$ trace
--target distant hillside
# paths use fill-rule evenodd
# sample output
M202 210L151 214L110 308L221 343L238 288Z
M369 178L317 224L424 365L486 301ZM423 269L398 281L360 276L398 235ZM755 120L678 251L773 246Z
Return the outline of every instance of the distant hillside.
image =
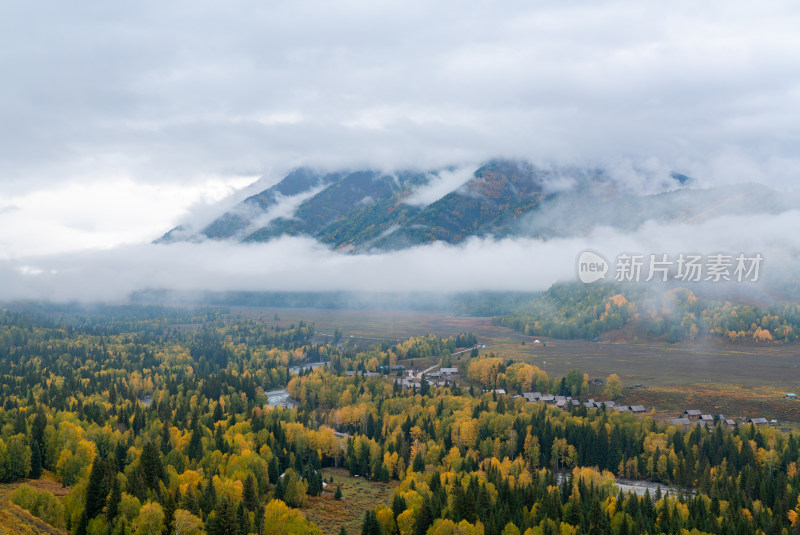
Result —
M694 189L692 179L676 173L659 185L661 192L654 194L635 194L610 178L603 170L574 168L542 169L526 162L493 160L479 167L467 181L429 204L421 205L413 200L414 194L433 183L444 170L383 172L362 170L325 173L303 168L293 171L275 185L242 201L197 230L182 225L166 233L159 242L218 240L232 240L240 242L266 242L282 236L309 236L334 248L356 252L400 249L437 241L458 243L474 236L554 238L583 235L600 225L627 231L635 230L647 221L693 223L719 216L782 212L800 207L798 196L755 185L707 189Z
M711 336L735 343L787 343L800 340L800 306L796 302L767 300L760 303L747 301L741 296L728 296L724 299L698 293L702 288L673 287L667 291L655 290L644 285L611 283L588 285L576 282L555 285L542 294L534 297L515 312L493 318L495 324L509 327L526 335L568 339L601 339L605 334L623 329L643 338L674 343Z

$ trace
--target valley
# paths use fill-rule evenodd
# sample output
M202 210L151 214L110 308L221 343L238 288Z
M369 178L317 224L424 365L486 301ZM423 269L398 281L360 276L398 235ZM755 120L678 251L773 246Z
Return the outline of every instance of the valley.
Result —
M704 413L776 419L784 426L800 426L800 402L784 399L785 393L800 392L800 344L734 344L713 338L675 344L660 342L600 342L549 339L546 346L532 343L538 337L522 335L507 328L493 325L491 318L454 316L449 314L406 311L381 311L272 308L242 308L231 309L245 318L272 319L277 314L281 325L287 326L305 319L314 323L318 331L331 333L340 328L344 337L401 338L427 333L443 337L454 336L461 332L472 332L486 348L481 353L494 353L504 359L534 364L552 376L564 375L571 369L578 369L594 378L604 378L613 372L619 375L625 387L641 384L647 388L625 388L621 402L629 405L642 404L662 418L674 418L688 408L702 408ZM454 360L453 366L463 361Z

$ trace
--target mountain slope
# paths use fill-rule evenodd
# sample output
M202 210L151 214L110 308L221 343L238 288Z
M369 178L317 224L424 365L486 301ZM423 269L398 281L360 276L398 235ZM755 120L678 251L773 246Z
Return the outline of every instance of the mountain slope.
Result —
M727 186L723 188L697 189L692 187L692 179L678 173L659 181L656 194L637 194L602 170L574 168L542 169L525 162L491 160L477 169L469 180L430 204L419 206L413 194L434 183L440 172L399 171L392 174L371 170L324 173L305 168L294 170L277 184L244 200L195 233L180 225L158 240L164 242L205 239L264 242L283 236L309 236L334 248L356 252L376 250L395 250L438 241L458 243L474 236L554 238L584 235L600 225L626 232L636 230L649 221L664 223L694 223L725 215L772 214L800 208L800 196L757 185Z
M337 182L341 177L340 173L326 174L319 174L305 168L301 168L291 172L277 184L261 192L246 199L241 203L215 220L201 231L204 236L214 239L227 239L247 231L256 219L268 212L270 208L276 206L283 198L296 196L320 186Z
M409 186L424 181L424 176L407 172L390 175L373 171L359 171L348 174L319 193L300 204L291 217L281 217L247 235L244 241L251 242L267 241L282 235L307 235L316 236L331 225L377 204L388 207L393 197L404 191L410 191ZM374 211L366 210L368 214L372 213L374 218Z
M485 235L507 226L515 219L534 207L543 194L543 186L540 172L528 164L497 160L484 165L475 172L474 177L461 187L421 210L416 216L405 221L402 226L375 244L377 248L394 249L416 244L441 240L455 244L473 235Z

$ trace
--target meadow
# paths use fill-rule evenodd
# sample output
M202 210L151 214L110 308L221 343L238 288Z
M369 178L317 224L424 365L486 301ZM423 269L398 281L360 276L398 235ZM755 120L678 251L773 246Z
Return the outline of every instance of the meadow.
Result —
M308 497L308 505L302 509L305 516L314 523L326 534L337 535L343 525L349 534L357 534L361 532L364 515L364 511L373 509L379 505L391 505L391 493L399 482L384 483L363 478L350 476L348 470L343 468L327 468L323 470L324 479L329 485L319 497ZM340 502L334 499L334 495L337 485L341 486L343 498ZM332 476L333 482L329 482Z

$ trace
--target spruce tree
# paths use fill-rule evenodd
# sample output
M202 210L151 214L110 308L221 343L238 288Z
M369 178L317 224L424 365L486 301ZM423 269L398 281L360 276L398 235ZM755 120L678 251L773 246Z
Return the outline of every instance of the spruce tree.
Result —
M31 428L31 434L33 441L38 443L40 453L43 467L48 465L44 456L44 433L47 423L47 419L43 409L40 405L39 407Z
M243 503L247 510L254 512L258 509L259 503L258 491L257 491L255 478L250 472L244 482L243 495Z
M207 525L207 531L208 535L233 535L238 533L238 522L236 509L236 505L224 495L219 501L217 506L209 517Z
M111 491L108 497L106 509L106 518L109 526L111 526L118 513L119 504L121 500L121 489L118 478L114 475L112 480Z
M103 461L100 456L96 456L93 462L86 491L85 509L87 520L90 520L102 512L102 510L105 505L108 492L105 467Z
M166 455L170 452L171 448L170 437L170 426L165 421L162 426L161 437L161 450L162 454Z
M198 419L195 418L192 425L191 433L192 433L187 453L188 457L192 460L198 461L202 459L203 455L202 437L202 433Z
M202 517L198 500L197 495L193 486L188 484L186 493L182 498L180 507L188 511L195 516Z
M365 514L365 518L362 527L361 535L380 535L380 526L378 522L375 514L373 510L368 510Z
M140 461L144 474L145 483L148 488L153 490L157 490L160 482L164 477L164 470L160 455L158 450L153 442L147 442L144 446L141 454Z
M206 482L200 501L200 506L203 512L203 517L204 519L216 508L217 502L216 490L210 477Z
M29 477L32 479L38 479L41 477L42 469L42 459L41 452L38 441L32 438L31 441L31 467Z

